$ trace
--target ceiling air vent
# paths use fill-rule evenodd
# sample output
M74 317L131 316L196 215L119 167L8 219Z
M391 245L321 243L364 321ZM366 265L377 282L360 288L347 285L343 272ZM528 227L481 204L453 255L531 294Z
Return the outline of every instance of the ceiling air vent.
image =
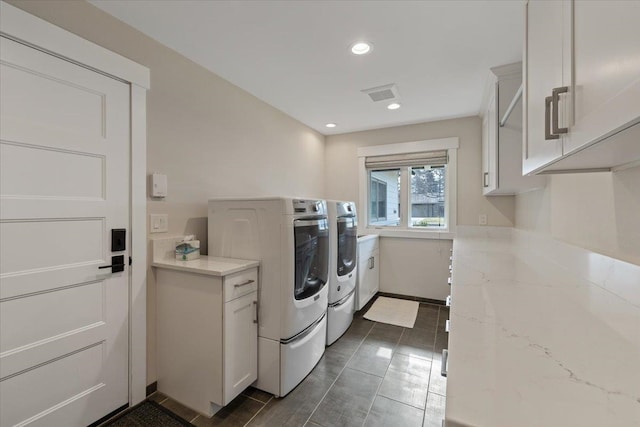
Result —
M397 87L395 84L390 84L363 90L360 91L368 95L375 102L393 100L398 99L399 95Z

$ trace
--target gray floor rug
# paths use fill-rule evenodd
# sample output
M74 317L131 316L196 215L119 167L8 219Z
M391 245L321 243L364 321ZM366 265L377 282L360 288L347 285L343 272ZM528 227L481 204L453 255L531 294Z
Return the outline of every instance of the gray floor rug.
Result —
M192 426L191 424L152 401L145 401L113 419L100 426L102 427L175 427Z

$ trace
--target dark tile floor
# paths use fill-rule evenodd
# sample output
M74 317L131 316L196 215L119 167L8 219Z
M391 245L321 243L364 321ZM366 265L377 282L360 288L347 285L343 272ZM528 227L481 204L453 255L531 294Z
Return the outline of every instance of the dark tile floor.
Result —
M196 426L345 426L440 427L444 414L446 379L440 375L442 350L446 345L445 321L449 315L447 307L420 302L418 316L414 328L410 329L368 321L362 317L369 307L357 312L350 328L339 340L329 347L313 371L288 396L278 399L255 388L248 388L229 405L209 419L158 393L149 397Z

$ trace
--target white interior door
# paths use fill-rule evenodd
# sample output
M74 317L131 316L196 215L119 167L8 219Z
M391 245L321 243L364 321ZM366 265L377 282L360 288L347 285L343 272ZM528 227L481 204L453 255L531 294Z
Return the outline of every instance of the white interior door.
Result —
M130 240L127 234L127 250L111 252L110 230L114 228L130 228L130 164L130 89L127 84L5 38L1 38L0 215L0 426L86 426L128 402L128 316L129 268L117 273L97 267L111 264L111 255L123 255L128 262Z

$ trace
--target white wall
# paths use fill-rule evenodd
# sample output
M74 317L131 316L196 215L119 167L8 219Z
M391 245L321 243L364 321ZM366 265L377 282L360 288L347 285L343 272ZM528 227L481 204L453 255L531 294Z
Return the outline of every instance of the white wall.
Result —
M537 231L574 245L615 258L640 265L640 166L613 173L598 173L555 175L549 176L546 188L516 196L516 228Z
M514 196L486 197L482 196L481 167L481 120L478 116L424 123L330 136L326 138L326 198L359 201L357 147L451 137L459 137L457 174L458 184L457 213L457 223L463 225L477 225L479 214L487 214L489 226L513 226L515 218ZM443 300L449 292L447 284L450 242L441 242L436 240L381 237L380 242L380 257L381 291Z
M9 0L12 4L150 68L151 72L151 89L148 95L148 172L161 172L168 176L168 197L161 201L148 201L148 213L169 213L169 234L196 234L202 241L202 247L206 249L207 199L216 196L300 195L308 197L324 195L324 137L286 115L84 1L21 1ZM148 384L156 380L155 355L155 279L151 268L148 273Z

